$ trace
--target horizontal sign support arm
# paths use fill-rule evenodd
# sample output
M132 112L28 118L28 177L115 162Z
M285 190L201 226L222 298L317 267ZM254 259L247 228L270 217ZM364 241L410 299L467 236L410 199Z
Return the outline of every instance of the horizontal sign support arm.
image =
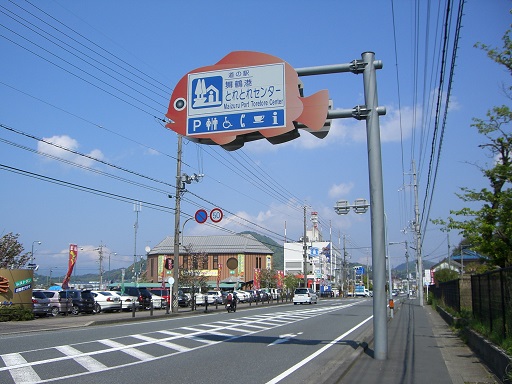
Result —
M319 66L299 68L294 68L299 76L305 76L325 74L339 73L346 72L351 72L357 74L363 72L366 65L362 60L356 60L345 64L339 64ZM381 60L375 60L374 65L375 69L382 69L383 65Z

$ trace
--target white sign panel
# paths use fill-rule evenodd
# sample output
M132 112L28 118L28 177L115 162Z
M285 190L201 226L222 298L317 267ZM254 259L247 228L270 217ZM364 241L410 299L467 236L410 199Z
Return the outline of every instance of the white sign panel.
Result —
M247 130L259 130L267 128L283 128L286 123L285 103L286 99L285 90L285 63L280 63L266 65L235 68L198 73L188 74L187 136L202 135L206 133L236 132Z

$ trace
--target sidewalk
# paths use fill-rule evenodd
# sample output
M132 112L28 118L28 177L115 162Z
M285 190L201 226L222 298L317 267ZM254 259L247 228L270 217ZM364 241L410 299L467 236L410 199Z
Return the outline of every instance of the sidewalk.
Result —
M337 381L341 383L348 383L359 382L367 384L407 384L411 383L418 384L424 383L433 384L463 384L476 383L483 384L499 382L486 368L469 348L451 330L445 322L433 308L429 306L420 307L418 300L405 300L401 305L396 301L394 318L388 323L388 359L384 361L375 360L372 356L373 341L368 348Z

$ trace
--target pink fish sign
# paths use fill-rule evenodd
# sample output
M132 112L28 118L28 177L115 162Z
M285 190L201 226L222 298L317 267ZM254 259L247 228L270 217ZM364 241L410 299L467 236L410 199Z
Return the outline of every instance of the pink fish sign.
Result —
M300 136L296 124L301 123L313 132L321 130L326 121L329 104L328 90L322 90L308 97L301 97L299 90L299 81L297 72L286 62L274 56L262 53L246 51L236 51L228 54L216 64L196 69L185 75L177 84L172 94L166 116L171 120L166 126L179 134L199 143L220 145L229 150L240 148L245 142L265 138L273 144L284 142Z

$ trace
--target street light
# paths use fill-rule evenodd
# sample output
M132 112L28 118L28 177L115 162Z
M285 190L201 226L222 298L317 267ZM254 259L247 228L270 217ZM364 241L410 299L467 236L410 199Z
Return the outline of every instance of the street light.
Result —
M349 213L351 207L356 214L362 214L366 213L370 205L366 199L362 198L357 198L351 206L347 200L338 200L334 208L335 212L339 215L345 215ZM345 279L346 267L346 263L347 253L345 250L345 235L344 238L344 258L343 265L344 263L343 278ZM343 283L343 290L345 295L345 281ZM354 282L355 285L355 279Z
M31 256L30 263L31 264L33 265L34 263L34 245L36 242L39 246L40 245L43 243L40 241L33 241L32 246Z
M110 259L112 254L114 254L115 257L118 254L115 252L111 252L109 253L108 262L108 269L109 273L111 269Z

